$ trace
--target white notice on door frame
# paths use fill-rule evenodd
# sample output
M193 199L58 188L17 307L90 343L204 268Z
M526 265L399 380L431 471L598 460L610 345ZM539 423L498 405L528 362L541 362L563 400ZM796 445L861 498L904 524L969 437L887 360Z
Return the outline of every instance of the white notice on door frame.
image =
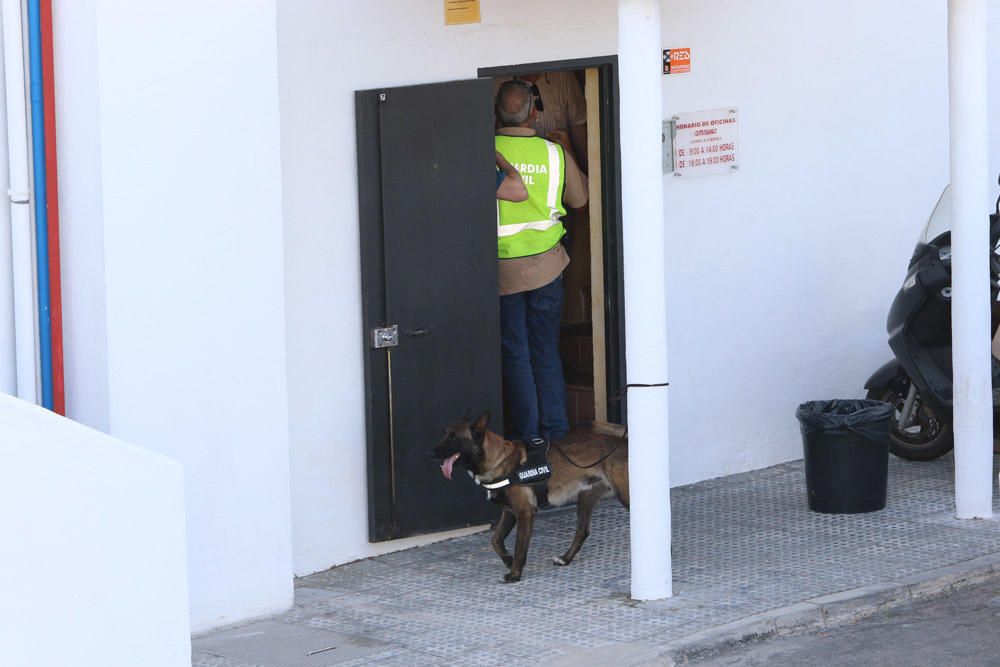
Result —
M715 110L677 114L672 119L675 124L674 151L674 175L678 177L702 176L732 172L739 168L738 134L738 112L735 107Z

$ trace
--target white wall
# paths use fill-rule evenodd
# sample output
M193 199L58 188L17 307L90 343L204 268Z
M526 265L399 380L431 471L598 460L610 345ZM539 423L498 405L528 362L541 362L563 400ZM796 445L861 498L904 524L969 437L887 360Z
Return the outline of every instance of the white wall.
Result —
M359 261L354 106L354 90L477 77L477 67L611 54L616 51L616 2L592 0L543 2L486 0L482 3L482 25L443 26L443 3L398 0L366 3L326 2L322 0L285 0L279 4L279 62L282 115L289 398L292 457L292 499L296 573L307 573L392 548L412 545L413 539L377 546L368 543Z
M71 249L64 276L72 320L66 331L74 365L70 404L74 415L129 441L173 456L186 467L192 629L197 630L286 609L292 597L288 463L288 445L275 0L244 0L240 2L91 0L59 4L55 38L61 82L60 159L67 202L63 222ZM86 402L92 381L99 398Z
M665 193L672 386L672 480L676 485L801 457L795 406L809 398L861 397L866 377L890 356L884 326L888 305L901 281L911 249L947 177L946 14L943 0L803 2L795 0L663 0L664 47L689 46L694 50L693 74L663 78L665 114L735 105L740 108L742 169L735 175L680 182L669 176ZM616 2L483 2L482 25L443 27L439 6L399 1L348 5L307 0L279 4L279 64L281 92L293 522L296 573L308 572L377 552L366 540L364 442L353 90L472 77L480 66L600 55L616 51Z
M67 416L104 432L110 432L106 300L101 147L101 109L97 83L97 2L92 2L53 3L54 49L56 89L56 127L58 159L64 346L64 373Z
M22 667L80 667L141 664L150 667L190 665L190 654L185 547L183 471L177 462L110 437L5 394L0 394L0 423L4 424L0 447L0 523L4 530L0 561L0 644L4 664Z
M0 392L17 394L16 339L14 316L13 240L9 197L0 198ZM6 134L7 121L6 90L0 90L0 184L10 185L10 174L8 156L8 144ZM6 85L4 76L0 73L0 80ZM0 46L4 42L0 35Z
M667 256L670 323L672 482L685 483L802 457L795 409L799 402L817 398L861 397L867 376L891 356L884 324L889 305L903 278L912 248L948 177L946 2L934 0L803 2L795 0L665 0L663 45L693 48L692 74L664 78L665 114L733 106L740 108L741 169L735 174L688 180L666 177Z
M9 197L0 198L0 392L17 394L16 350L16 339L14 317L13 243ZM10 186L8 152L6 136L7 118L5 90L0 90L0 184ZM0 36L0 45L2 45L2 36Z
M1000 175L1000 49L996 45L1000 44L1000 0L989 0L988 7L988 33L987 37L989 65L990 141L990 158L991 172L990 176L991 192L994 199L989 205L994 205L998 190L997 180Z

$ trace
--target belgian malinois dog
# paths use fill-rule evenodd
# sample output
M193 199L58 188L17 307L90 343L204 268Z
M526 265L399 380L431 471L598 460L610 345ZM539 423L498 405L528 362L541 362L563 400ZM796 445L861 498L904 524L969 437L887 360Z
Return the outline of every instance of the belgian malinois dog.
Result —
M574 432L549 447L549 458L552 474L548 481L548 500L552 505L560 506L572 501L577 502L577 524L574 539L565 554L553 558L553 564L562 566L570 564L589 534L593 509L599 500L614 494L627 509L629 504L627 441L622 437L588 432ZM431 452L431 458L441 461L442 474L450 481L454 465L461 463L479 483L486 484L505 479L527 459L525 442L507 440L488 430L489 413L485 413L473 422L466 419L459 420L447 428L444 437ZM492 492L492 499L502 504L503 510L492 539L492 546L509 570L502 580L509 583L521 580L538 505L535 489L531 486L513 484ZM513 558L504 543L516 523L517 529L515 548Z

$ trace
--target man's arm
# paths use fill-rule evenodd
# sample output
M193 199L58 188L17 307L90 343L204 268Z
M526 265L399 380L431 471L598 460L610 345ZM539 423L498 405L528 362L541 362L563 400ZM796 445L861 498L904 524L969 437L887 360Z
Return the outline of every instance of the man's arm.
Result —
M563 149L564 153L568 159L579 165L579 160L568 132L562 129L556 129L548 132L545 137L549 141L559 144Z
M588 160L587 145L588 141L587 130L587 123L580 125L570 126L570 134L571 142L575 150L575 157L579 165L584 172L588 172Z
M562 130L553 130L548 135L549 139L563 147L565 159L565 186L563 196L564 203L571 208L581 208L586 204L589 198L588 182L587 177L579 168L574 157L573 150L568 133Z
M504 176L497 189L496 194L497 199L514 202L520 202L525 201L528 197L528 192L518 171L506 160L502 154L496 151L496 165L503 172Z
M587 107L584 92L575 74L567 72L562 74L565 88L566 104L566 116L571 142L575 150L574 157L578 165L584 173L588 173L588 159L587 148L588 144L587 127Z

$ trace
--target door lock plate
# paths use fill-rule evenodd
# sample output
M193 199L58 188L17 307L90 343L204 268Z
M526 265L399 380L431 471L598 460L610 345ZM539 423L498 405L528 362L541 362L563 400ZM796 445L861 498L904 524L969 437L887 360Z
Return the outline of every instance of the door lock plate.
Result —
M398 345L399 338L398 333L398 325L394 325L382 328L376 328L372 330L372 341L373 347L377 349L381 348L394 347Z

